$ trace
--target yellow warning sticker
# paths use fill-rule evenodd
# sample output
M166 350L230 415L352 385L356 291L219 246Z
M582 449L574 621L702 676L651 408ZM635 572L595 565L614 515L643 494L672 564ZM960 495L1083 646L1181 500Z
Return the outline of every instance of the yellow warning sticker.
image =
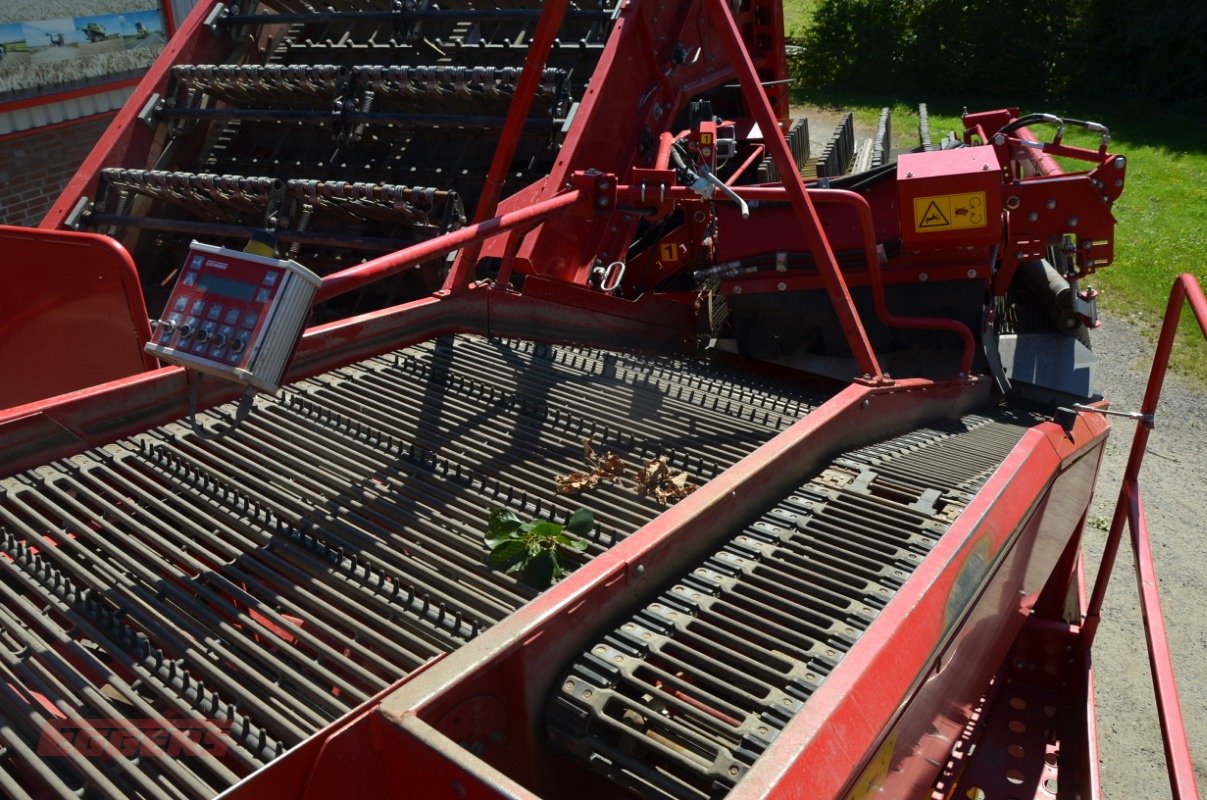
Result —
M711 145L713 141L713 137L712 133L708 132L701 132L699 136L699 143L702 145Z
M986 209L986 193L978 192L913 198L915 232L922 233L984 227L988 225Z
M672 243L665 243L661 245L660 250L661 260L665 262L674 262L679 260L679 254L676 245Z

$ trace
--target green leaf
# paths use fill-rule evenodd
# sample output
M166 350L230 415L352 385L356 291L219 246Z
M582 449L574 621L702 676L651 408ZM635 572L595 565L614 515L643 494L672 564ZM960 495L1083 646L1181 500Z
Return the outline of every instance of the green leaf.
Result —
M557 542L561 545L576 552L582 552L588 547L588 542L582 539L578 539L561 534L557 538Z
M492 549L489 558L491 566L497 568L504 568L513 566L518 563L522 563L528 553L523 541L516 539L511 539L503 542Z
M488 531L484 538L490 550L489 561L492 568L504 570L509 574L520 574L525 583L535 588L544 589L567 572L559 561L559 549L563 547L581 553L588 545L587 541L562 533L570 528L546 519L537 519L524 522L508 509L496 508L491 512ZM590 511L580 510L572 515L569 522L575 532L585 534L594 528L594 518Z
M535 588L543 589L548 587L553 581L560 568L553 550L545 550L529 561L524 572L525 582Z
M513 541L523 541L512 534L490 537L489 534L485 540L485 542L488 548L493 549L506 542Z
M539 520L532 523L528 532L534 539L539 540L553 539L562 532L564 526L545 520Z
M505 508L500 507L494 509L490 515L487 533L487 538L497 538L514 533L521 525L520 521L513 512Z
M589 510L580 508L571 516L564 529L578 536L587 536L595 526L594 514Z

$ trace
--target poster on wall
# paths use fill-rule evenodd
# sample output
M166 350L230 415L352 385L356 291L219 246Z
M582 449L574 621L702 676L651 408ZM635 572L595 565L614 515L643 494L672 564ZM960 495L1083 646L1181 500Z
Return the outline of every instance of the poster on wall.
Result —
M160 7L156 0L4 0L0 5L0 102L84 87L135 76L151 65L166 44L166 32Z

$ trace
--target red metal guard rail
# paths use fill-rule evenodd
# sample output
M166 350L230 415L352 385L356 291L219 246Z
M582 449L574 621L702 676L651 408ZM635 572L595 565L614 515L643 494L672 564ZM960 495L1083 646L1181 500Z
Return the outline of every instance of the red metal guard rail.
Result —
M888 311L876 242L873 218L870 205L864 196L851 191L831 189L812 189L807 192L820 203L842 205L853 209L859 217L864 246L866 262L875 306L879 319L888 326L911 329L933 329L950 331L960 335L964 347L959 369L962 376L970 373L975 350L974 336L968 326L957 320L934 317L910 317L894 315Z
M1172 792L1175 800L1197 800L1199 794L1168 644L1141 491L1138 478L1183 307L1188 303L1203 334L1207 339L1207 302L1202 289L1191 274L1181 274L1173 284L1141 411L1144 419L1137 425L1123 481L1082 632L1085 648L1090 649L1100 621L1101 609L1120 543L1124 521L1129 523L1148 651Z

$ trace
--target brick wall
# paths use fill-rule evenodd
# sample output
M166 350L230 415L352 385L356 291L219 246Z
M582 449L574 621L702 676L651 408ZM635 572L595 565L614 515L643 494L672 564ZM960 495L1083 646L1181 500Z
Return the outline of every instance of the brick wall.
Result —
M27 134L0 141L0 224L34 226L39 223L100 137L112 119L113 114L104 114L81 121L64 124L45 130L34 130Z

